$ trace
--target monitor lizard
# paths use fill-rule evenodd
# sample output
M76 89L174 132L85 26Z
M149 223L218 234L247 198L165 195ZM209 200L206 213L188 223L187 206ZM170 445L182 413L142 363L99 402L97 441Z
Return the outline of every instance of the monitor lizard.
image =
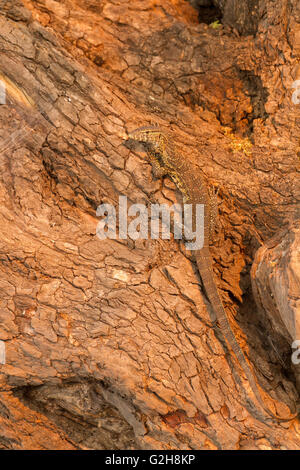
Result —
M225 339L233 351L248 380L253 393L261 407L268 415L268 419L272 418L281 421L289 421L295 418L298 413L291 414L287 417L282 417L272 412L264 402L254 377L255 377L235 336L228 319L214 279L213 265L209 245L214 219L213 214L215 211L216 200L207 188L203 178L199 171L195 168L176 151L171 137L163 130L155 126L145 126L134 130L127 135L122 136L127 140L133 140L142 143L152 164L153 168L154 176L161 177L165 175L169 175L183 195L183 202L194 205L199 204L204 204L204 243L202 248L194 252L197 265L208 299L211 304L221 331Z

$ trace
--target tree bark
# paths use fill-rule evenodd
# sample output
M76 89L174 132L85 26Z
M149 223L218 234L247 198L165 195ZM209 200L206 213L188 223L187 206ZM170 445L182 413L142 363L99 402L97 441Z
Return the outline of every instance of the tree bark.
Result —
M120 134L143 125L157 124L170 131L183 158L198 166L208 184L220 187L220 219L211 249L219 290L238 340L247 355L268 406L281 415L289 413L298 401L297 381L290 360L279 362L278 354L286 357L291 349L284 336L273 335L266 318L256 306L251 290L250 269L256 250L286 224L299 219L300 186L299 181L299 108L293 86L300 77L300 10L298 0L188 2L184 0L102 0L28 0L19 1L0 0L0 79L6 91L6 102L0 105L0 271L0 339L5 345L6 363L0 366L0 447L12 449L268 449L300 449L299 422L275 423L265 422L248 402L247 384L235 359L223 346L222 333L215 328L195 264L177 240L98 240L96 208L102 203L118 204L119 195L126 195L130 203L175 202L180 196L170 179L154 180L151 167L140 148L125 146Z

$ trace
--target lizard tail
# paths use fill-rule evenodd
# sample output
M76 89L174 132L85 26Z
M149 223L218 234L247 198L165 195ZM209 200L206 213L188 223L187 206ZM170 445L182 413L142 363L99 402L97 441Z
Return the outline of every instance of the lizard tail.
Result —
M269 409L264 402L257 386L253 373L237 340L231 327L225 311L214 280L213 275L212 259L208 248L206 246L196 254L196 261L208 299L209 300L216 315L221 330L234 353L246 376L253 392L257 400L266 413L277 420L284 421L289 421L297 417L298 413L292 414L287 417L278 416Z

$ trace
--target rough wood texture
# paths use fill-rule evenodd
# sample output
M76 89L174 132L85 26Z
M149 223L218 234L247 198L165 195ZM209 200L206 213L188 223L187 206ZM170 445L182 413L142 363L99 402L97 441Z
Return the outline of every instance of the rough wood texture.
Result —
M96 207L103 202L117 203L119 194L127 195L131 202L174 202L179 194L167 178L163 185L152 177L150 164L134 150L123 145L120 133L155 121L172 132L184 157L200 168L208 182L220 186L220 222L212 252L223 300L238 339L255 368L257 379L272 407L275 399L278 414L286 414L298 400L295 377L289 360L282 363L277 358L291 346L282 341L275 345L266 317L259 312L253 300L249 272L256 250L290 220L299 219L299 105L292 103L293 83L300 78L300 13L298 0L262 1L250 21L244 12L258 2L244 1L245 9L237 10L235 1L215 1L224 17L224 26L199 23L197 10L184 0L124 0L1 1L0 6L0 74L8 89L8 104L0 106L1 140L0 179L0 293L0 339L6 343L6 365L0 366L0 445L4 448L134 448L217 449L300 448L299 422L267 424L260 421L241 392L238 369L232 367L233 358L225 354L221 340L214 330L195 266L180 245L173 241L101 241L96 238ZM51 429L51 437L45 442L37 436ZM31 429L34 419L41 421L34 434Z
M292 224L280 232L260 248L257 252L251 270L253 292L256 303L267 315L271 323L271 327L280 335L285 336L286 341L290 344L295 340L300 339L300 298L299 294L300 286L300 253L299 249L300 243L300 227L299 222Z

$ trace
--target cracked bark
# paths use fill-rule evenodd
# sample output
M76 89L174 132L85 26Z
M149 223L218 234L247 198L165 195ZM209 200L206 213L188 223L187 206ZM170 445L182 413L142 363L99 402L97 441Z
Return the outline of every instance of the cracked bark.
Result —
M289 221L299 218L299 105L292 104L292 83L299 78L300 12L296 0L277 2L245 2L239 10L235 1L198 2L198 11L185 0L144 1L44 0L0 1L0 77L7 87L7 104L0 106L1 135L0 184L1 277L0 338L6 344L6 364L0 367L0 446L4 448L60 449L65 448L247 449L251 448L300 448L298 422L270 424L260 422L237 385L238 373L234 359L227 356L214 329L197 270L179 243L171 240L120 241L96 239L96 207L105 201L115 205L121 193L131 202L175 202L178 194L170 180L154 181L149 164L141 153L122 144L120 133L155 121L172 132L182 155L199 167L208 182L220 186L220 222L212 249L219 288L238 339L253 365L258 382L279 412L285 413L298 399L295 375L288 362L279 363L277 353L286 354L287 342L276 337L276 352L271 346L272 332L253 301L249 272L256 250ZM218 8L215 19L206 13L207 22L222 17L222 26L205 24L203 8Z

